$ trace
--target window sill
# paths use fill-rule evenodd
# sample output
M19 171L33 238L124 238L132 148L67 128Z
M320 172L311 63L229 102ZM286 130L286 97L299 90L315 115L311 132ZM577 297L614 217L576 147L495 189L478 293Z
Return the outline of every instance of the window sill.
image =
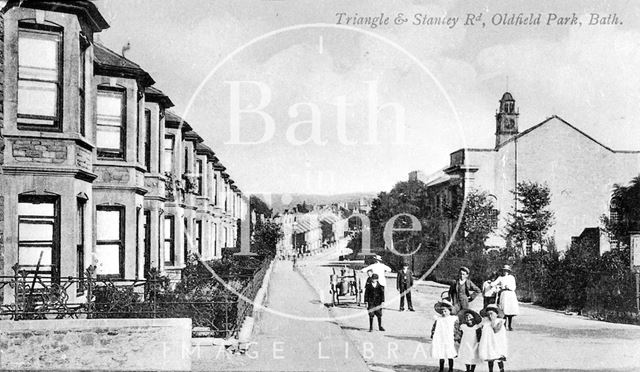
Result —
M37 130L35 128L31 128L22 130L10 129L5 128L3 131L3 136L6 137L34 138L49 139L73 140L89 148L93 148L96 146L85 137L76 132L45 131Z
M169 265L165 264L165 270L181 270L185 268L187 266L185 265Z

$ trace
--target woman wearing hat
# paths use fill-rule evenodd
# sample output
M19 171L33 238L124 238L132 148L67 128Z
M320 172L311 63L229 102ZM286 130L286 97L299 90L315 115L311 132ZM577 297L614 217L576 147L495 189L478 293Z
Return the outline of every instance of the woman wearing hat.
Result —
M507 327L509 331L513 331L512 325L513 317L519 314L519 307L515 291L516 289L516 282L515 278L511 273L511 267L508 265L504 265L502 269L502 275L491 284L500 290L498 304L500 308L504 313L507 321Z
M481 311L481 315L487 318L482 325L481 332L482 332L478 347L479 358L488 362L489 372L493 372L494 364L497 360L500 372L504 372L504 362L506 361L508 349L506 333L502 310L497 305L490 305Z
M460 325L460 332L462 333L458 353L458 361L465 364L466 372L474 372L476 365L482 362L479 356L478 348L479 344L479 339L478 334L481 328L482 317L473 310L467 309L468 310L463 310L458 314Z
M447 300L443 300L435 304L434 308L438 315L434 316L434 321L431 332L432 345L431 352L432 357L439 360L440 372L444 372L444 364L446 358L448 361L449 372L453 372L453 359L458 355L455 346L455 341L459 332L459 325L458 316L452 315L453 305Z

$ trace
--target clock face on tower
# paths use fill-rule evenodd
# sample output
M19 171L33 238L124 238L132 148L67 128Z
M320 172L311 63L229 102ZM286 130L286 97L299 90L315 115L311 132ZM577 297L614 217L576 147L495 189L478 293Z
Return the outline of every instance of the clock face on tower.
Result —
M502 124L504 129L511 130L515 128L515 119L511 117L503 117L502 120Z

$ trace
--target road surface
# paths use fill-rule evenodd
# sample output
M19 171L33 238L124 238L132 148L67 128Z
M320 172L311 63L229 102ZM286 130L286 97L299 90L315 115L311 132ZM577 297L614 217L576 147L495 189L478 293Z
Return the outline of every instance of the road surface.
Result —
M514 331L508 333L509 357L505 366L507 371L556 371L560 372L589 371L640 371L640 326L601 322L578 316L572 316L528 304L522 304L520 315L514 318ZM395 278L388 278L386 293L387 300L382 320L387 332L368 332L368 319L364 308L349 304L332 308L331 313L355 344L372 370L377 371L437 371L437 362L429 357L430 342L429 337L434 313L433 306L448 287L432 282L419 282L413 294L415 312L399 312L399 300L395 286ZM330 299L327 289L331 265L340 265L335 261L311 260L302 272L322 297ZM482 298L478 297L470 306L477 311L482 307ZM455 364L456 370L465 371L464 364ZM477 367L476 371L487 371L487 365ZM353 318L358 313L360 317Z
M387 332L368 332L368 319L365 308L352 303L330 307L329 278L333 268L340 265L335 252L329 255L313 257L300 261L300 267L294 271L290 262L280 261L276 263L268 291L267 308L283 314L266 311L257 319L255 342L247 354L213 358L210 354L193 361L194 370L326 371L437 371L437 361L430 358L430 341L428 337L435 312L433 306L447 288L437 283L419 281L413 293L415 312L398 312L399 305L393 274L388 278L387 299L382 321ZM505 366L507 371L548 371L567 372L590 371L640 371L640 327L596 321L577 316L571 316L523 303L520 315L514 319L514 331L508 333L509 356ZM477 298L471 305L475 310L480 310L482 298ZM456 364L455 371L465 371L464 365ZM480 365L475 371L487 371L487 365Z

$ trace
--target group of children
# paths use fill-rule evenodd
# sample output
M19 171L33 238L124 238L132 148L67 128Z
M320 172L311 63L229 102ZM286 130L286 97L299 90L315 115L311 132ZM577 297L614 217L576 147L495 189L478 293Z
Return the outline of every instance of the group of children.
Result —
M504 365L507 355L507 340L504 314L500 308L494 304L489 304L479 313L468 309L460 311L457 316L452 314L453 306L448 300L442 300L435 305L435 309L438 314L434 318L434 322L431 333L432 343L431 356L439 360L440 372L444 372L445 359L448 361L448 371L453 371L454 358L465 364L467 372L474 372L477 364L487 361L489 372L493 372L494 365L497 361L500 372L504 372ZM455 343L459 343L457 349Z

